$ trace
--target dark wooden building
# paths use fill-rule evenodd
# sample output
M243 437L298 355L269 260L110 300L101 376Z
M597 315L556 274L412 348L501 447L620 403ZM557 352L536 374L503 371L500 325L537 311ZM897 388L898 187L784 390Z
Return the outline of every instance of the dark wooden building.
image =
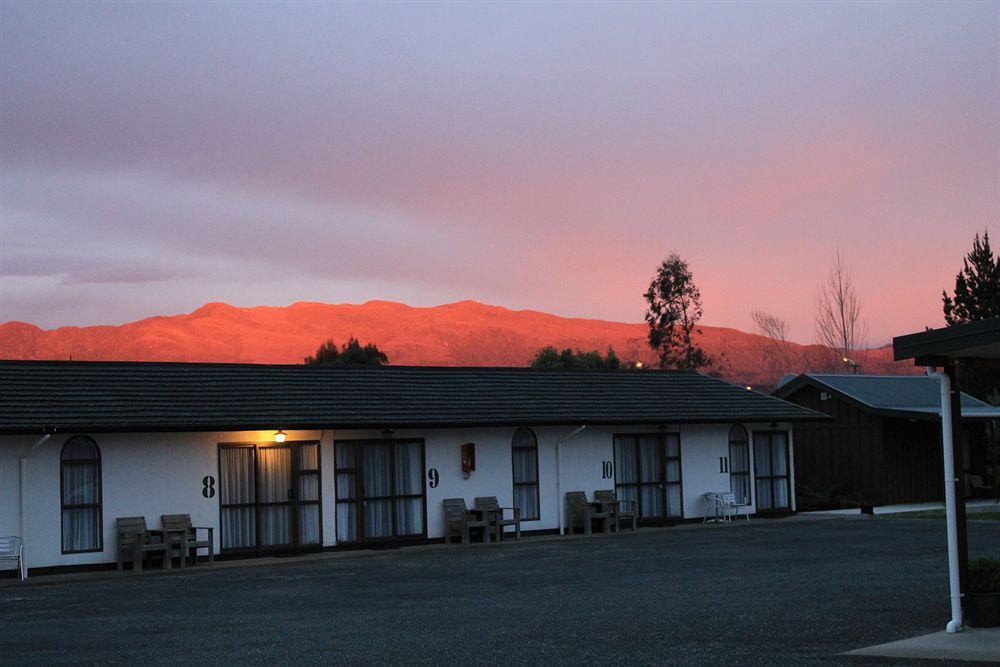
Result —
M938 381L924 376L884 376L803 374L780 385L773 395L834 417L833 421L809 423L796 427L794 465L799 509L820 509L864 505L885 505L943 501L943 472ZM963 392L962 406L966 496L987 495L993 472L988 462L987 439L992 420L1000 419L1000 410Z

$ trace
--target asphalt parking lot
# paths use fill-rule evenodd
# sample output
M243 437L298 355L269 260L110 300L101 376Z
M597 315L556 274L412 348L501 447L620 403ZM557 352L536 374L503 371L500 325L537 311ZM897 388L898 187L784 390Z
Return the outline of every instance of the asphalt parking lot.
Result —
M429 546L239 567L201 567L137 575L104 573L81 577L35 577L29 584L0 586L0 664L43 664L89 662L183 664L314 663L388 663L569 664L573 663L792 664L865 662L839 655L844 651L942 629L949 616L943 522L923 520L757 520L750 526L683 526L612 536L528 539L499 545ZM969 535L972 555L1000 555L1000 522L976 522Z

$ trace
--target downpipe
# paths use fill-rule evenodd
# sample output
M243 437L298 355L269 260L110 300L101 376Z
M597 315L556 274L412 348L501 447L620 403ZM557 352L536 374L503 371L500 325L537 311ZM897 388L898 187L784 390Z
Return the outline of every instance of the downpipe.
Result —
M951 381L947 374L934 370L928 370L927 376L938 380L940 385L941 415L945 492L950 593L952 618L946 626L946 632L950 634L963 630L963 617L959 569L956 485L957 480L954 466L953 417L951 407Z
M21 563L25 579L27 575L27 563L28 541L26 531L26 492L27 486L26 482L28 457L51 438L51 434L44 434L25 452L19 458L19 534L22 544L22 559Z
M562 444L586 429L587 425L581 425L567 435L559 439L556 444L556 495L558 507L558 519L559 535L565 535L564 517L565 509L564 511L561 488L561 452Z

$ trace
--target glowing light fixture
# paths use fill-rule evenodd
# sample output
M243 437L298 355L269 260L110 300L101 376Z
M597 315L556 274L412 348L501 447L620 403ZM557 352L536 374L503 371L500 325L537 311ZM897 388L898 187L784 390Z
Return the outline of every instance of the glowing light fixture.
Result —
M640 361L636 361L635 364L635 368L639 369L643 368L643 363Z
M752 390L752 386L748 385L747 384L746 389L747 391L751 391Z
M279 429L279 430L275 432L274 437L274 441L279 444L285 442L287 436L284 431Z

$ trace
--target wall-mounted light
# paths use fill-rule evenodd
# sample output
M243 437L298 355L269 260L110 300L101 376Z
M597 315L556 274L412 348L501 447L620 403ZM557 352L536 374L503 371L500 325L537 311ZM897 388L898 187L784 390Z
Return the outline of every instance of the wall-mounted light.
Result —
M642 369L643 367L643 362L640 361L636 361L635 364L635 368L638 369Z
M280 430L276 431L273 437L275 442L280 444L285 442L287 435L284 431L279 429Z
M752 391L752 386L748 385L745 387L747 391Z

